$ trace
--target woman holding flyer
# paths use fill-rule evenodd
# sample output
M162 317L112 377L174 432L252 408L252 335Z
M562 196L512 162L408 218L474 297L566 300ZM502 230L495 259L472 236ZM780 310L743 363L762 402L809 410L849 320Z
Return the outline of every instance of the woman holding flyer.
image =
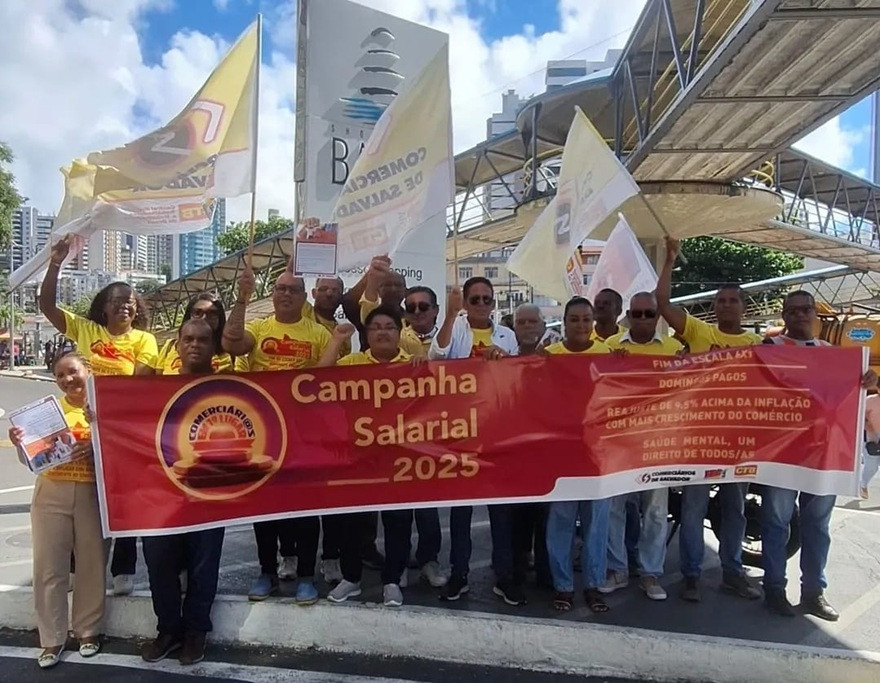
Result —
M40 289L39 306L41 311L58 331L73 341L88 360L94 375L154 375L158 352L156 338L146 330L148 322L145 304L130 286L123 282L111 283L96 295L85 318L58 307L56 289L60 269L70 250L70 235L52 246L48 269ZM115 542L111 567L114 595L127 595L133 591L137 556L136 538L122 538Z
M86 382L90 372L87 360L78 353L69 353L56 360L54 371L57 385L65 393L60 402L66 422L76 440L73 446L74 460L45 470L36 479L31 509L33 552L33 587L37 622L42 650L37 663L42 669L58 665L68 634L68 596L70 560L72 551L77 563L72 602L72 632L79 642L79 652L84 657L96 656L101 648L101 634L105 603L105 571L109 541L104 540L102 534L89 425L86 418ZM9 430L10 441L18 447L26 438L26 432L18 427Z

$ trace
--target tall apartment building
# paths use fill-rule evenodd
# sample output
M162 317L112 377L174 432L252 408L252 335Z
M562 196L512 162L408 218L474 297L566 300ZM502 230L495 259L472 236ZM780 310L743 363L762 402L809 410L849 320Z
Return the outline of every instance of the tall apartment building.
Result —
M550 91L586 77L596 72L614 67L623 51L615 48L606 52L605 60L599 61L577 60L552 60L547 62L545 81L546 90Z
M42 214L34 207L23 205L13 213L11 231L11 245L0 254L0 270L7 271L16 269L40 251L48 243L55 220L55 216Z
M223 255L217 245L216 238L226 230L226 211L225 198L217 201L211 226L202 230L173 236L172 258L171 262L172 270L172 279L178 279L207 266L213 263Z

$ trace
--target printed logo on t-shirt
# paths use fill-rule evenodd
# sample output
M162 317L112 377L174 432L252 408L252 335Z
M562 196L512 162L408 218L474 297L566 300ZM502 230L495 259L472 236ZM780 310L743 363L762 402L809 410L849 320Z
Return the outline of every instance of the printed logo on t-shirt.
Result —
M90 427L87 423L85 424L78 422L75 424L70 426L71 433L77 441L90 441Z
M310 359L312 355L312 343L290 338L286 333L282 339L271 337L267 337L263 339L260 345L261 351L267 355L274 356L281 356L304 360Z
M94 341L90 346L90 352L104 359L113 360L128 361L132 363L136 362L134 355L130 352L117 348L112 341L98 340Z

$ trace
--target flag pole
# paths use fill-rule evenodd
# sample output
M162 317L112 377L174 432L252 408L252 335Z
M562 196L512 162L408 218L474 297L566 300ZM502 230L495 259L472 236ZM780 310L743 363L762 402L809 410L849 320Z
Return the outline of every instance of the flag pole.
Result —
M642 192L639 192L638 195L641 200L664 234L668 239L671 235L663 222L655 210L648 201ZM683 265L687 265L688 261L683 253L679 252L678 257Z
M262 13L257 13L257 36L256 63L254 85L253 122L253 142L254 148L252 158L252 171L251 178L253 182L250 212L249 239L249 244L246 257L247 269L252 269L253 250L255 239L256 199L256 182L257 172L259 113L260 89L260 74L262 58Z

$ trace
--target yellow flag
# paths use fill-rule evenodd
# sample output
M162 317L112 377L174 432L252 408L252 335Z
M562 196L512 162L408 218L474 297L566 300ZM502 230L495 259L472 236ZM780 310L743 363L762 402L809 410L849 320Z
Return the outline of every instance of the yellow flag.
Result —
M379 119L352 170L334 210L333 220L338 223L338 270L345 270L368 263L375 254L393 255L408 234L431 218L445 211L453 196L450 92L448 62L448 45L444 45L410 87L395 99Z
M562 302L582 291L582 281L569 276L574 270L573 253L606 218L617 210L629 198L639 193L638 186L582 111L577 107L564 149L557 193L526 234L508 261L507 267L541 293Z

